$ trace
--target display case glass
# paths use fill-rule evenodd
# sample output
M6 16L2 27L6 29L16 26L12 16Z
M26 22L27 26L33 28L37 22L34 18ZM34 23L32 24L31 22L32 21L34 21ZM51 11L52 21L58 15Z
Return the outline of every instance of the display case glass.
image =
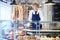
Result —
M7 3L4 3L4 2L0 1L0 40L60 40L60 22L59 21L60 19L59 20L57 18L59 18L59 11L60 9L59 9L59 5L58 6L57 5L54 5L54 7L53 7L53 5L45 5L45 3L42 2L45 2L44 0L38 0L38 1L37 0L33 0L32 2L30 0L24 0L24 1L21 0L21 1L18 2L21 2L21 4L18 4L18 5L11 5ZM41 21L30 21L28 20L29 19L29 12L32 10L33 10L33 6L32 5L33 3L35 3L35 2L39 4L39 9L38 9L39 11L38 12L40 12L40 15L42 19L41 19ZM55 19L56 16L57 18ZM55 21L56 19L57 21ZM56 13L54 14L54 13ZM29 1L30 1L30 2ZM57 7L56 6L57 6ZM54 9L53 8L54 8Z

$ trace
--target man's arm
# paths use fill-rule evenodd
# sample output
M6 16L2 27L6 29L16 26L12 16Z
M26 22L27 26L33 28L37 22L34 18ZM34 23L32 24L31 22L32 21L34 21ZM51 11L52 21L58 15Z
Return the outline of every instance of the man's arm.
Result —
M30 23L32 20L31 21L32 17L32 11L29 12L28 21L29 21L27 25L28 26L32 25Z
M44 15L42 11L40 9L38 12L42 22L43 20L44 22Z
M28 21L33 21L31 20L32 18L32 11L30 11L29 14Z

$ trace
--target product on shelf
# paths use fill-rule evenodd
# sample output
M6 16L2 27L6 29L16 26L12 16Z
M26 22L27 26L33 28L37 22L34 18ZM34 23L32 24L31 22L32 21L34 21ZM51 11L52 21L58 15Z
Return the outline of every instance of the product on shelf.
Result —
M32 36L25 36L25 40L36 40L36 37Z
M18 39L16 40L24 40L24 36L17 35L19 36L15 37Z
M56 40L57 39L53 37L49 38L52 40Z
M16 31L16 35L19 35L24 36L25 33L22 31L24 28L25 27L18 27Z
M41 35L40 40L60 40L59 36L54 37L52 36L48 37L45 35L46 36L42 36Z
M31 37L31 39L29 40L36 40L36 37Z
M10 30L8 36L9 34L9 39L14 39L14 30L12 29Z
M25 28L23 27L18 27L18 30L23 30Z
M46 40L47 37L46 36L42 36L41 35L40 40Z
M60 40L60 39L57 35L56 40Z
M13 5L13 10L12 19L14 20L18 19L19 21L23 20L23 10L22 6L18 5L14 6Z
M25 39L26 40L30 40L30 36L25 36L24 40Z

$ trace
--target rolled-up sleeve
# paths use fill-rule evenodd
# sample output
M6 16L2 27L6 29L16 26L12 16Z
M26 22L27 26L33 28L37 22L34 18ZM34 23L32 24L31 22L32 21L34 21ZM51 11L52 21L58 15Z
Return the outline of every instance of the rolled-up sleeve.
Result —
M29 13L29 15L28 20L31 21L33 20L31 20L32 18L32 9Z
M42 11L38 10L40 11L38 11L42 22L44 19L44 17L42 16L44 16Z
M40 22L44 21L44 15L42 11L40 10L38 11L41 19L40 21L42 21ZM43 25L45 24L43 23L39 23Z

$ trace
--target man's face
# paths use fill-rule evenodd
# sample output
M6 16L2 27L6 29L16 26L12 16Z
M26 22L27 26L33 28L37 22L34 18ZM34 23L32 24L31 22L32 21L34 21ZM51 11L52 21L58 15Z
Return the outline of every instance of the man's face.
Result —
M37 5L33 5L33 9L36 10L38 9L38 6Z

